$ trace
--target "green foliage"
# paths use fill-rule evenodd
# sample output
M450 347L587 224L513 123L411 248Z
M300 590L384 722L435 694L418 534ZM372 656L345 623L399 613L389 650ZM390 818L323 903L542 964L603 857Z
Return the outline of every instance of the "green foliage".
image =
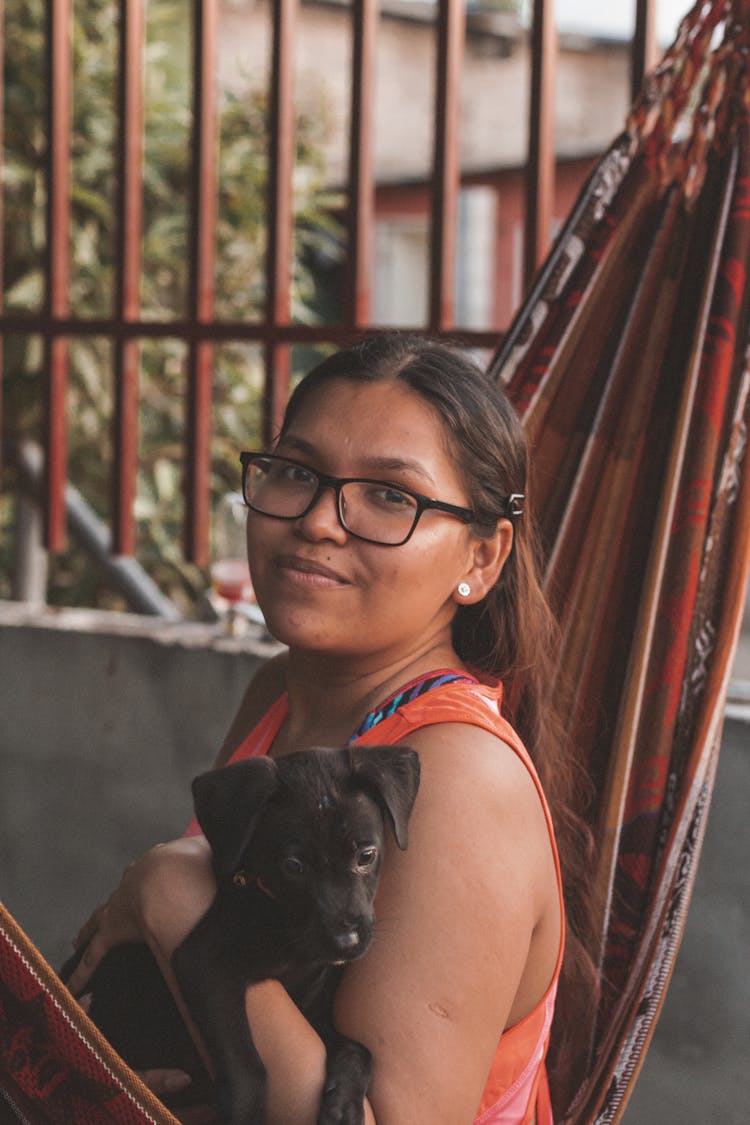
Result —
M146 113L144 143L141 305L143 320L175 321L187 315L190 207L192 7L190 0L149 0L144 65ZM74 6L73 46L74 62L69 299L73 315L83 318L109 318L115 298L117 90L117 4L110 0L77 0ZM5 61L4 248L4 302L6 310L37 311L45 300L45 183L47 90L45 83L45 6L42 0L5 0L6 26L14 29ZM174 337L145 340L141 347L138 491L137 495L138 557L161 585L187 611L207 579L182 556L182 445L185 434L186 345ZM220 94L216 286L215 305L218 320L251 321L261 318L265 300L265 194L268 170L267 98L264 86L247 75ZM68 415L70 480L104 519L110 513L113 345L100 335L71 340ZM333 216L341 201L326 190L322 147L329 125L323 103L298 116L292 315L301 322L315 320L319 297L311 264L320 253L335 261L341 254L341 229ZM262 370L260 350L254 346L223 344L215 349L212 427L212 499L238 484L237 451L258 441ZM18 335L4 339L3 429L8 438L39 437L42 427L43 351L39 337ZM113 604L78 551L71 549L54 562L49 600L75 604ZM8 595L9 536L5 526L0 557L0 595ZM11 516L6 502L2 522Z
M467 11L472 12L495 12L518 16L522 16L527 5L525 0L469 0L467 7Z

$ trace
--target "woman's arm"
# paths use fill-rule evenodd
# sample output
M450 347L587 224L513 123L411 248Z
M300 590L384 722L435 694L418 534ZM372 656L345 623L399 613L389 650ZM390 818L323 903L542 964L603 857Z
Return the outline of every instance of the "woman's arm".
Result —
M93 972L110 948L127 941L142 941L149 945L188 1023L189 1019L178 993L169 961L171 954L211 905L216 893L210 847L203 836L195 836L156 846L127 867L119 884L106 903L93 914L77 938L77 943L86 945L81 958L66 984L75 996L83 994Z
M337 1025L342 1032L362 1041L374 1054L374 1074L369 1096L378 1125L403 1125L416 1121L453 1125L473 1120L502 1029L531 1011L544 993L554 973L559 946L561 921L553 856L546 823L534 783L516 755L493 736L473 727L443 724L411 735L409 742L421 754L422 780L410 827L409 849L403 854L391 847L376 904L376 935L369 953L348 969L337 997Z
M83 992L94 970L110 947L129 941L146 941L160 956L169 956L209 907L216 893L210 847L203 836L194 836L155 846L126 868L119 883L108 900L93 913L76 938L76 946L86 945L81 960L68 981L68 987L75 995Z

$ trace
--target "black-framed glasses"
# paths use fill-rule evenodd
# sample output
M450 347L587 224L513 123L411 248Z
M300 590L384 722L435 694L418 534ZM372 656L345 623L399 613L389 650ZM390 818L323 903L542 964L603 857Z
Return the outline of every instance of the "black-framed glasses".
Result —
M354 537L374 544L396 546L404 544L412 535L423 512L432 509L447 513L467 523L474 521L475 515L470 509L436 500L385 481L363 478L339 478L316 471L299 462L273 454L242 452L240 458L243 470L242 481L243 497L248 507L254 511L273 518L292 520L303 517L313 508L324 488L332 488L335 494L338 516L341 526Z

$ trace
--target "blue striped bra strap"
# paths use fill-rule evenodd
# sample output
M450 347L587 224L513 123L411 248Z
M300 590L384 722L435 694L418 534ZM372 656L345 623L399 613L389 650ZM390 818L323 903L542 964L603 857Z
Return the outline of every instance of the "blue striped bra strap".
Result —
M450 683L459 682L475 685L478 681L468 673L446 670L430 672L410 682L388 698L375 709L369 712L357 729L347 741L350 745L400 708L427 692Z

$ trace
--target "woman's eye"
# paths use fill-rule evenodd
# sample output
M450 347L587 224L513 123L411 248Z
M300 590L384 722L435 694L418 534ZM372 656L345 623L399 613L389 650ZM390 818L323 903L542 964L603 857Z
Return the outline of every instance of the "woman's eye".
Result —
M285 482L289 482L297 484L309 484L314 482L315 478L311 472L298 465L289 464L281 467L279 471L280 478Z
M368 868L374 864L378 856L377 848L373 846L361 849L357 856L357 866L360 868Z
M414 501L409 495L397 489L386 486L380 486L371 490L370 495L371 501L378 504L383 507L394 508L410 508L414 507Z
M293 878L301 876L304 871L304 866L302 862L298 857L292 856L286 856L281 861L280 865L283 873Z

